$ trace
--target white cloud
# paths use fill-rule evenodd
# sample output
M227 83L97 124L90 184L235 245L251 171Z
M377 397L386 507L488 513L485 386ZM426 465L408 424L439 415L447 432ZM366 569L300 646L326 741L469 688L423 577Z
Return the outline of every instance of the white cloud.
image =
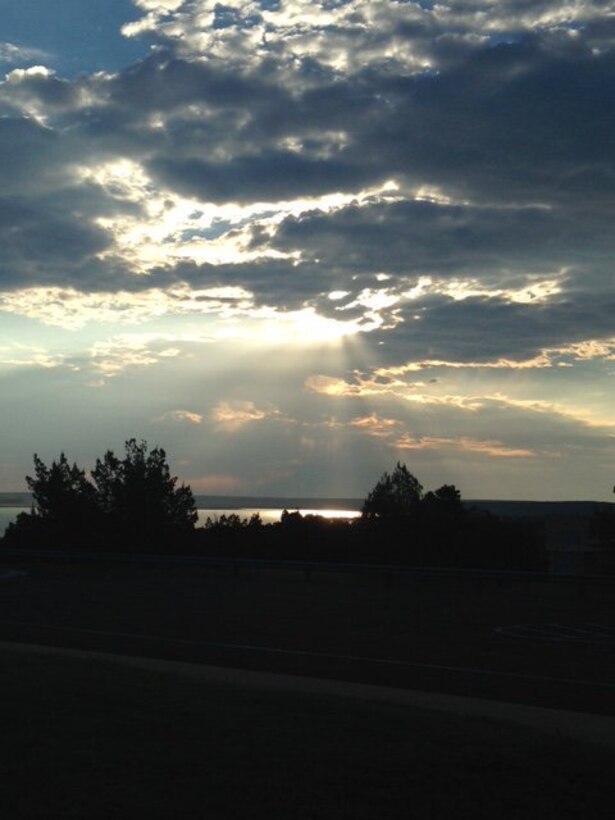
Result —
M400 420L380 417L376 414L372 414L367 416L358 417L351 420L350 425L369 436L377 438L387 438L392 435L401 424Z
M20 63L32 62L36 61L43 62L47 61L51 57L48 53L42 50L35 48L17 45L12 42L0 42L0 62L12 65ZM35 71L41 67L37 66L28 70Z
M140 324L169 315L216 314L222 317L246 314L252 306L250 294L242 288L233 286L192 289L186 285L180 285L166 290L155 288L133 292L124 291L91 293L84 293L71 288L30 288L12 292L0 292L0 311L35 319L45 324L73 330L81 329L90 324Z
M259 408L253 401L232 400L219 402L211 412L211 417L221 431L233 433L247 425L270 418L275 418L279 416L279 411L275 408Z
M333 72L347 74L362 71L367 66L384 66L403 74L437 70L448 45L449 54L460 48L514 40L517 32L560 33L578 34L579 27L605 18L604 4L598 0L562 3L557 0L530 5L488 0L470 4L435 4L431 7L409 2L377 2L357 0L334 4L320 0L291 0L269 7L255 0L233 0L223 5L214 0L197 0L193 2L136 0L136 5L147 12L142 19L123 27L125 36L136 36L146 32L172 44L182 55L203 56L209 60L229 60L236 65L246 66L273 54L291 68L294 61L310 61ZM307 73L302 81L311 79Z
M184 422L195 425L199 425L203 422L204 418L202 414L186 410L173 410L165 413L155 420L164 422L168 420L181 423Z
M169 346L164 343L165 339L154 334L126 334L103 341L96 342L89 350L89 363L92 368L106 378L111 378L129 368L137 368L150 367L165 359L174 358L181 355L181 350L174 346Z
M34 346L17 343L0 346L0 367L13 368L19 368L23 367L49 369L56 368L66 364L66 356L61 353L54 353L40 346Z
M53 76L54 72L50 69L42 65L37 65L22 69L15 69L6 75L6 83L17 84L32 78L48 78Z
M478 440L465 437L455 438L449 438L428 436L416 437L406 434L394 442L394 447L399 450L406 451L453 449L462 452L483 455L493 458L532 458L540 454L530 449L508 446L499 441L491 440Z

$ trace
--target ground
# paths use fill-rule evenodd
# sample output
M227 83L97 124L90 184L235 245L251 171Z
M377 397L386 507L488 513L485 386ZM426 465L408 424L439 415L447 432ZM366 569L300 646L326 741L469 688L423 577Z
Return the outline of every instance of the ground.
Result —
M153 820L179 816L220 820L260 817L291 817L295 820L371 820L518 817L524 820L611 818L615 787L612 780L612 747L589 742L567 734L518 726L511 718L488 719L396 698L378 699L352 689L298 691L296 687L257 681L254 676L211 676L203 666L126 659L5 644L0 647L3 669L0 679L2 805L5 815L23 820L54 817L71 820L145 817Z

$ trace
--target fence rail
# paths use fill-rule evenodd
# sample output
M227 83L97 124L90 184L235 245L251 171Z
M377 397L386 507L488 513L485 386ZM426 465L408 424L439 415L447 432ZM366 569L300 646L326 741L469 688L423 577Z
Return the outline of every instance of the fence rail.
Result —
M240 558L221 556L204 556L108 552L80 552L76 551L4 549L0 551L0 559L67 561L109 561L121 563L134 563L185 565L230 569L237 571L244 569L264 570L279 569L308 573L339 573L442 578L492 579L506 581L531 581L568 584L615 585L615 575L560 574L543 572L481 568L438 567L328 561Z

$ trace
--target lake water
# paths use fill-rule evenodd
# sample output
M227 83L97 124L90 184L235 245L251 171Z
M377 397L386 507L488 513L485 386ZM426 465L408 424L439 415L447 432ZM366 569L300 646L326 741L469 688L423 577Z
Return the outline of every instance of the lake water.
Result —
M213 518L233 514L237 515L243 519L248 519L257 512L265 524L278 522L285 508L291 511L299 510L302 515L318 515L328 518L337 518L350 519L360 517L360 509L341 509L298 507L291 505L276 507L252 506L239 507L198 508L198 519L197 526L203 526L208 517ZM0 534L4 533L9 523L15 520L20 512L29 512L30 507L0 507Z
M0 534L4 533L10 522L14 521L20 512L28 512L30 508L16 507L0 507Z

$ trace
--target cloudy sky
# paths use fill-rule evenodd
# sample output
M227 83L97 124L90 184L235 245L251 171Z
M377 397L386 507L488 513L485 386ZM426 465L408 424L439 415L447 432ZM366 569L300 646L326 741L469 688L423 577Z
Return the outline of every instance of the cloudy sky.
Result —
M364 496L384 470L403 460L427 488L455 482L465 498L610 499L615 476L615 104L615 3L604 0L414 0L204 0L3 0L0 28L0 491L22 490L35 451L46 461L64 452L84 467L133 436L166 448L174 470L199 493Z

